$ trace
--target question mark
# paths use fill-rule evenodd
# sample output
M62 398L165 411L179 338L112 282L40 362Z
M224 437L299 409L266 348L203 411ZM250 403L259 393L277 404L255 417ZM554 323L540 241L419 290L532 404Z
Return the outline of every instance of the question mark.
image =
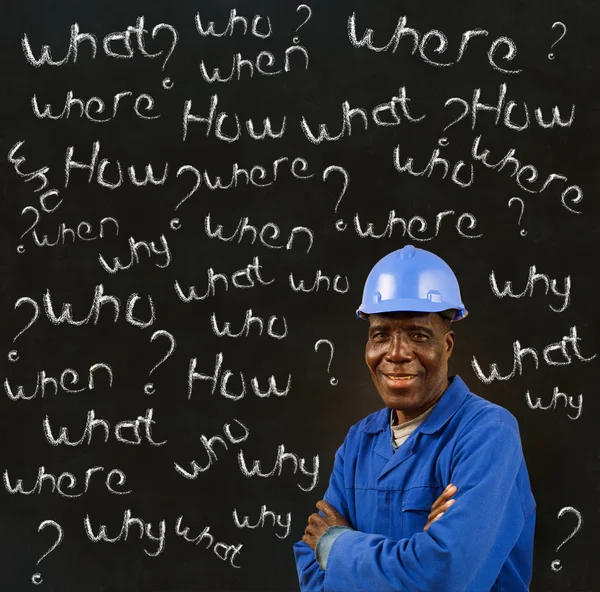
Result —
M335 205L334 212L337 212L338 207L349 185L350 179L349 173L343 167L336 165L330 165L323 171L322 180L325 182L331 172L338 172L342 174L344 178L344 184L340 195ZM336 222L336 230L343 231L346 227L345 223L341 219Z
M334 353L334 346L332 342L328 340L324 339L319 339L315 344L315 352L317 352L321 344L325 343L331 347L331 352L327 369L328 374L329 372ZM334 377L331 377L330 382L331 385L334 386L338 384L338 379Z
M169 350L165 356L150 370L149 375L150 376L156 368L157 368L163 363L172 355L176 348L176 342L172 334L165 330L158 330L151 336L150 341L153 342L157 338L162 335L163 335L169 339L171 346ZM152 395L155 391L153 383L147 383L144 387L144 392L148 395Z
M513 201L514 200L521 204L521 211L518 220L518 224L520 225L523 214L524 213L525 205L522 199L518 197L512 197L508 202L508 207L510 208ZM523 229L520 230L520 235L524 237L527 233L527 231Z
M52 520L45 520L41 522L38 528L38 532L39 532L48 526L52 526L57 529L58 533L58 538L49 550L40 557L36 564L39 565L41 561L59 546L62 542L64 538L64 532L61 526L56 522ZM43 580L40 573L36 573L32 576L31 580L33 584L37 585L41 584Z
M171 32L173 39L170 49L164 60L162 68L163 72L169 59L174 51L179 39L179 35L176 29L170 24L160 23L153 28L151 35L153 40L157 33L164 29L168 30ZM163 79L162 83L163 89L170 90L174 85L170 78L167 77ZM160 52L158 55L163 52Z
M553 23L552 28L553 29L558 25L562 26L563 28L563 32L560 36L551 46L551 48L559 42L566 35L567 29L566 25L564 25L564 23L558 21ZM548 59L553 60L555 56L554 56L553 52L548 54Z
M579 511L572 507L563 507L558 513L558 518L561 518L565 513L570 512L574 514L578 519L578 523L574 531L557 547L556 552L581 529L583 522L582 516ZM552 562L551 567L553 571L557 572L561 570L562 566L560 560L557 559Z
M305 4L302 4L297 7L296 12L297 12L304 8L308 11L308 15L304 21L295 29L295 33L296 32L309 21L312 15L312 11L311 11L310 7ZM293 38L293 42L294 44L298 44L300 40L299 39L297 36Z

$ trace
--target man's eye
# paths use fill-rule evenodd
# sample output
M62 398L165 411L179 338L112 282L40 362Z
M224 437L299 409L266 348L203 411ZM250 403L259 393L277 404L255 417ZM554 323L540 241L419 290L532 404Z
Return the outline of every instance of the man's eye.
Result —
M382 332L377 332L372 335L372 339L377 340L382 340L386 338L386 334Z
M413 338L417 339L419 341L423 341L428 339L428 336L424 334L419 333L415 333L414 335L413 333Z

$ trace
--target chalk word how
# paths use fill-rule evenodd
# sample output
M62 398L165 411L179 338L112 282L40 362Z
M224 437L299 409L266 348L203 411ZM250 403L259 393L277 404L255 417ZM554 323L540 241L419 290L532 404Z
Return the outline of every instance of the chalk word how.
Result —
M228 384L234 373L228 369L222 371L223 359L223 353L219 352L216 357L215 365L213 374L209 375L196 372L197 362L197 358L191 358L188 370L188 400L192 397L194 386L197 381L208 381L211 385L211 394L214 394L218 385L220 395L226 398L236 401L242 399L247 393L246 380L243 373L239 372L240 391L234 393L228 389ZM277 384L275 377L271 375L268 380L268 390L262 391L257 377L251 378L250 382L253 393L260 398L270 398L272 394L277 397L282 397L287 396L291 388L291 374L288 374L286 386L284 390L279 390Z

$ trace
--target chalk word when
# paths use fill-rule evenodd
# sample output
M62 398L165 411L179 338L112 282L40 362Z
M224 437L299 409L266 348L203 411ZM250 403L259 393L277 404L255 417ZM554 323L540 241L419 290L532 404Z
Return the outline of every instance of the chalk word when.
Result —
M211 215L210 213L205 216L205 233L211 239L216 238L227 243L237 238L237 242L241 243L248 233L250 236L250 244L254 245L257 239L262 246L273 249L281 249L292 250L294 243L297 234L305 233L308 238L308 244L305 253L309 253L313 245L314 239L314 233L311 229L301 226L294 227L289 233L287 240L285 244L272 244L272 241L276 241L280 236L281 232L279 228L275 223L269 222L265 224L260 228L249 223L249 217L241 217L235 230L229 237L224 236L224 230L222 224L217 224L214 230L211 224Z
M112 388L113 382L113 373L110 365L103 363L95 363L87 370L88 377L87 384L80 388L73 388L79 385L79 375L76 370L69 368L62 371L59 378L55 378L46 374L44 370L37 373L35 390L31 395L26 395L23 386L19 384L15 393L8 378L4 379L4 387L6 395L12 400L15 401L20 399L28 401L33 399L38 396L43 398L48 394L46 389L51 388L50 395L57 395L60 391L71 394L78 393L96 388L94 373L100 370L106 371L108 375L108 388Z
M240 81L242 77L253 78L255 74L266 76L271 76L279 74L283 72L290 72L292 68L290 58L293 53L299 52L303 55L304 69L308 71L309 61L309 56L305 47L298 45L293 45L284 51L283 67L274 70L270 70L275 66L276 58L270 51L261 51L254 57L249 59L244 57L239 52L233 55L231 69L228 75L221 76L221 72L219 67L213 67L211 74L204 60L201 60L199 67L203 79L208 83L226 83L235 80Z
M117 219L110 217L105 217L99 223L99 230L94 235L92 224L86 221L79 222L76 228L71 228L63 222L59 224L55 240L53 242L46 233L40 237L36 228L35 228L40 221L40 213L34 206L27 206L22 210L21 215L25 215L28 212L33 212L35 219L33 223L21 236L22 239L29 231L36 247L53 247L66 244L69 239L72 244L78 241L92 241L105 238L105 225L114 226L115 230L115 236L119 235L119 225Z

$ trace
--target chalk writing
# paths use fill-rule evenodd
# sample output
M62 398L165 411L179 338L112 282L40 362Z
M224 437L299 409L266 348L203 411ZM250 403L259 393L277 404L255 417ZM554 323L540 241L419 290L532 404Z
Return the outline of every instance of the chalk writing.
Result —
M268 520L271 520L274 528L279 527L283 530L283 534L276 533L276 536L281 539L285 538L290 534L291 526L291 513L287 512L285 522L282 521L283 516L267 509L266 505L261 506L260 515L257 521L254 525L251 525L249 516L244 516L240 522L236 508L233 511L233 519L235 526L241 529L244 528L254 529L259 528L264 528Z
M75 441L69 440L68 427L60 427L58 436L54 435L48 414L43 421L43 431L48 442L54 446L64 445L73 447L91 443L94 432L99 429L104 438L105 444L113 434L115 440L120 443L130 445L139 445L145 442L152 446L161 446L167 443L166 439L160 442L153 441L153 426L156 422L153 418L154 409L149 408L143 417L139 415L136 420L119 421L113 429L107 420L97 418L93 409L88 412L83 433L80 439ZM143 433L139 432L143 425Z
M563 366L573 364L573 359L567 347L571 345L572 353L576 359L583 362L588 362L594 359L598 354L594 354L590 357L586 357L580 352L579 345L581 339L578 335L577 326L572 326L569 331L569 335L554 343L547 345L542 352L542 361L549 366ZM497 363L491 363L488 376L483 371L474 355L472 359L472 367L477 377L486 384L490 384L496 380L502 381L509 380L517 375L521 376L523 372L523 359L530 355L536 370L539 369L540 356L535 348L521 346L517 339L513 344L513 365L511 373L506 375L501 375ZM556 352L563 357L556 358Z
M533 403L529 390L526 393L526 399L528 407L533 410L538 409L543 410L556 409L560 400L564 404L564 408L568 411L567 416L569 419L576 420L581 416L583 404L583 395L579 393L576 404L574 402L574 398L560 391L555 385L550 402L546 405L543 404L541 398L537 397L536 402ZM574 417L569 414L570 410L577 413Z
M527 282L522 292L513 292L512 281L504 281L504 288L499 290L494 271L492 270L489 276L490 285L493 293L499 298L509 297L518 299L527 296L532 296L534 292L536 283L541 282L544 287L544 294L548 295L549 289L554 296L562 299L562 304L558 307L548 304L549 308L555 312L564 312L569 305L571 298L571 280L570 276L564 277L563 282L564 288L562 292L557 288L558 280L549 277L548 275L537 273L536 265L530 266Z
M282 475L285 462L292 465L294 476L300 470L300 474L311 477L311 483L309 487L304 487L299 483L296 485L303 491L311 491L317 486L319 477L319 456L315 455L312 460L312 471L306 467L307 462L305 458L301 458L294 453L285 452L285 445L281 444L277 450L277 455L272 470L268 472L262 472L261 460L254 460L252 464L252 468L248 469L244 451L240 450L238 453L238 462L241 473L245 476L250 478L255 476L265 478Z
M222 352L219 352L216 357L214 371L212 375L196 372L197 362L197 358L191 358L188 370L188 399L191 399L196 381L208 381L211 385L211 394L215 393L218 385L219 387L219 394L225 398L237 401L243 398L247 393L246 378L242 372L238 372L239 380L239 389L236 393L228 389L229 380L234 376L234 372L228 369L222 370L224 356ZM281 391L278 387L276 378L272 374L268 379L268 389L263 391L257 377L250 378L251 389L254 395L260 398L270 398L272 394L277 397L283 397L287 396L291 388L291 374L288 374L285 388Z

